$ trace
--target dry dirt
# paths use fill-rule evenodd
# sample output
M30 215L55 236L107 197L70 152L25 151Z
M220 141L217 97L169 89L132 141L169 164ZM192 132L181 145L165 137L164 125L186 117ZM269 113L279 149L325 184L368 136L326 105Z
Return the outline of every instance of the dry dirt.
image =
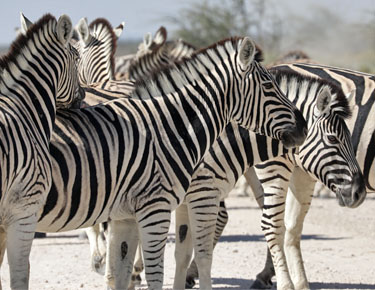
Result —
M312 289L375 289L375 197L371 196L359 208L355 209L340 208L334 198L314 198L312 205L305 222L302 240L302 247L306 270ZM261 215L254 201L247 197L242 197L232 194L227 200L227 205L229 212L229 223L220 242L215 250L212 273L213 289L249 289L256 274L262 269L265 256L266 245L260 227L260 219ZM79 231L54 234L48 234L47 238L35 240L33 246L30 259L31 267L30 289L106 289L103 277L90 270L89 248L88 241L78 238ZM165 289L171 289L173 284L174 266L174 230L172 225L165 255L165 273L164 277ZM9 272L6 258L1 271L3 289L9 289ZM140 289L146 289L144 279Z

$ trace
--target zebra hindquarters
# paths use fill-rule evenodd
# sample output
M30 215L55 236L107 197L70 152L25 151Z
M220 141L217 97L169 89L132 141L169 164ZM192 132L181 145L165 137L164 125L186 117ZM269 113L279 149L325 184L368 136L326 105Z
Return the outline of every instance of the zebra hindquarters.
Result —
M304 219L309 209L311 202L315 185L315 181L304 171L297 167L293 170L293 173L286 201L285 224L286 228L285 237L285 245L284 249L287 260L288 267L291 278L296 289L309 289L309 286L303 263L300 245L301 236L302 232Z
M108 231L107 253L106 260L106 271L105 276L108 286L112 289L127 289L130 283L135 255L139 239L138 235L137 222L133 219L110 221Z
M293 163L284 157L281 156L256 166L256 172L264 188L264 200L263 213L261 221L262 230L265 235L268 247L270 250L272 256L276 274L278 289L294 289L292 281L289 274L284 249L284 239L285 229L284 218L286 194L294 165Z

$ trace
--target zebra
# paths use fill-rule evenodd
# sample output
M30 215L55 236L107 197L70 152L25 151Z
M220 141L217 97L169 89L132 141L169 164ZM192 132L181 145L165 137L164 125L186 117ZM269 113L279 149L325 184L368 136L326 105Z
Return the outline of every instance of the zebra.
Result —
M316 64L305 64L300 63L296 64L279 65L274 68L289 71L295 71L301 74L318 77L331 81L340 86L345 92L354 91L356 96L351 99L351 105L354 106L354 115L346 121L351 135L351 140L356 158L364 175L367 192L375 192L375 156L374 152L375 144L375 125L372 121L371 116L375 115L375 75L368 74L347 69L339 68ZM287 209L285 219L286 230L285 235L285 253L291 278L295 287L308 287L308 281L306 276L300 251L300 238L304 219L311 202L314 186L314 182L308 179L299 169L295 169L285 161L279 162L281 168L284 164L288 164L280 173L284 177L286 168L290 168L293 172L290 185L290 190L292 194L288 194L286 202ZM262 272L257 275L256 285L263 285L270 282L274 271L271 257L268 253L266 263ZM275 164L263 164L264 169L257 169L256 173L267 178L267 171L271 166L275 167ZM265 193L267 190L268 183L263 185ZM287 186L280 190L287 191ZM301 183L299 178L305 182Z
M140 44L140 45L134 59L131 62L128 69L128 74L129 80L135 80L143 78L151 73L149 72L152 71L163 66L168 66L171 62L168 51L167 47L165 44L167 37L167 32L165 27L161 26L155 34L154 38L151 41L151 34L146 34L144 42Z
M175 276L179 277L183 277L183 275L179 275L181 274ZM181 285L182 285L181 283L178 287L177 285L177 288L182 287ZM226 158L224 157L220 158L216 158L220 160L221 159ZM99 258L98 261L102 261L104 260ZM190 278L190 284L191 282L192 281L193 281L191 277ZM263 148L262 146L262 149L257 149L261 151L262 151ZM233 157L235 154L232 153ZM266 154L268 153L264 153L262 154ZM103 264L100 265L103 266ZM240 173L239 176L241 175ZM194 180L193 183L194 185ZM223 143L225 143L224 141ZM222 152L221 154L223 154ZM271 155L270 157L272 157ZM177 233L177 230L176 231ZM190 271L191 273L191 270Z
M151 33L144 34L144 39L138 47L137 53L133 55L127 55L120 57L116 57L115 63L116 73L116 80L128 79L133 80L144 77L154 70L174 62L179 61L186 57L190 57L196 50L196 48L190 44L180 39L176 41L166 41L167 37L167 30L162 25L155 34L153 39Z
M113 29L109 22L103 18L98 18L92 22L89 27L86 18L82 18L78 23L76 29L79 31L80 39L82 41L78 41L76 46L80 54L79 67L79 79L82 84L92 84L110 79L110 80L114 79L114 56L116 49L116 44L117 40L121 34L125 24L123 21L117 28Z
M53 172L53 183L37 225L37 230L43 232L55 232L87 227L109 220L109 241L107 258L122 257L121 262L106 270L106 278L111 286L122 289L128 285L139 231L145 260L147 283L151 289L163 287L163 252L167 236L171 213L182 200L191 180L194 168L229 121L234 119L246 127L282 140L289 146L301 145L306 135L305 124L299 112L283 95L269 73L255 59L255 46L249 37L226 39L197 53L191 58L159 72L146 82L139 81L130 98L122 98L96 106L74 110L59 111L50 148Z
M12 289L27 289L29 278L29 256L39 212L46 199L47 195L52 183L51 164L49 153L49 144L56 113L56 108L66 108L72 106L82 98L82 91L79 85L76 64L79 55L69 44L72 28L71 19L63 14L57 21L51 14L46 14L27 30L26 35L20 34L12 44L8 53L0 59L0 79L1 125L2 135L0 143L1 157L1 172L2 188L0 198L0 259L2 263L6 248L10 270L10 283Z
M286 229L284 247L287 263L290 274L295 288L308 288L308 283L303 265L299 244L304 218L310 206L315 181L310 178L303 167L295 167L294 161L289 160L290 156L284 158L276 158L256 167L256 172L260 177L255 176L255 171L248 171L245 176L252 188L256 198L261 208L263 204L263 198L264 192L271 192L270 187L275 187L275 179L281 192L277 195L286 195L287 185L291 185L286 199L285 222ZM271 72L297 73L311 77L318 77L331 82L338 86L347 94L352 93L349 99L350 104L355 103L354 116L346 119L346 123L352 136L351 141L356 158L364 175L365 185L368 192L373 192L375 187L374 181L374 156L373 149L375 145L374 137L375 125L369 119L374 114L375 90L375 76L346 69L332 67L316 64L305 64L297 63L272 67ZM271 279L275 274L271 255L268 250L264 269L257 276L251 288L269 288L272 284ZM216 242L219 238L228 218L224 203L220 203L218 226L215 236ZM198 274L196 266L193 262L188 271L187 285L191 287ZM278 178L273 176L277 170ZM341 203L345 201L338 199ZM272 203L268 203L271 208ZM277 206L276 210L281 209Z

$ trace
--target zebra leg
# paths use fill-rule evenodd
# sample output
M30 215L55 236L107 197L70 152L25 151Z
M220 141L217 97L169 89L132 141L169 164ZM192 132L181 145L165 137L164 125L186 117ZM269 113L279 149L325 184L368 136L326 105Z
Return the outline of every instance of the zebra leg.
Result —
M107 284L111 289L127 289L130 283L133 266L134 258L139 239L137 225L135 219L126 219L128 220L109 221L106 263L106 272L105 276Z
M266 261L264 267L262 271L256 275L256 279L253 283L250 288L253 289L271 289L272 287L272 279L274 275L275 277L275 272L271 254L267 246L267 250Z
M132 290L136 288L134 287L140 285L142 280L140 275L144 268L141 245L139 242L138 245L136 253L135 261L133 269L130 286L129 286L128 290Z
M277 289L294 289L292 281L289 274L286 259L284 252L284 238L285 230L284 217L286 193L294 165L290 161L283 157L277 157L271 161L258 165L256 171L264 189L264 200L263 213L261 222L263 231L265 235L268 247L271 253L277 280Z
M212 260L214 237L216 226L219 207L219 201L220 193L212 188L209 192L209 194L202 199L202 194L197 194L187 195L186 199L188 203L189 218L191 227L191 232L193 240L195 257L195 262L197 266L199 275L199 285L201 289L212 289L211 274Z
M286 203L285 226L286 224L285 243L284 249L287 259L289 271L295 287L297 289L309 289L309 286L304 267L303 262L300 245L300 242L304 219L310 206L315 186L315 182L307 173L296 167L293 173L289 191L287 196Z
M6 231L6 242L7 254L10 271L10 279L11 289L28 289L29 281L29 271L30 267L29 262L29 257L34 236L37 222L36 214L33 214L27 217L19 218L9 226Z
M6 234L5 230L3 226L0 226L0 269L3 261L6 248ZM0 281L0 290L2 289L1 282L1 278Z
M272 279L275 273L271 254L267 246L267 250L266 261L264 267L262 271L256 275L256 279L253 283L250 288L253 289L270 289L272 286ZM257 202L260 209L262 209L264 204L264 192L263 187L255 171L254 167L250 167L244 174L244 176L250 187L253 193L254 197Z
M91 266L93 271L96 272L101 275L104 275L105 269L106 253L105 242L104 238L101 233L100 230L99 224L93 226L85 229L86 233L89 240L91 257Z
M165 246L167 241L171 218L171 213L170 209L161 209L156 206L150 206L147 210L137 213L137 217L139 228L142 245L142 250L144 259L145 273L148 289L162 289L163 284L164 266L164 254Z
M220 202L219 210L216 223L216 227L214 235L213 247L214 249L216 245L219 240L226 225L228 221L228 215L224 201ZM191 263L189 268L187 272L186 282L185 287L190 289L194 287L195 283L195 279L199 277L198 268L194 257L194 259Z
M192 239L191 234L189 221L188 208L185 202L176 209L176 229L175 256L176 264L173 289L184 289L187 273L187 269L191 260L193 249Z
M264 201L264 192L262 184L259 179L255 171L254 165L253 167L252 165L244 174L244 176L253 193L254 197L257 202L260 209L264 208L263 207Z

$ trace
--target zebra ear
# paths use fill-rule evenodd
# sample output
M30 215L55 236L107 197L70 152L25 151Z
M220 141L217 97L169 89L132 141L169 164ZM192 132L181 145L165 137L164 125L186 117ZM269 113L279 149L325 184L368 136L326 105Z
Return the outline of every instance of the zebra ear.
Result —
M252 40L248 37L245 37L242 42L239 51L239 60L241 65L245 67L247 67L254 59L254 58L256 51L256 47Z
M144 47L147 48L151 45L152 41L152 36L150 32L144 35Z
M330 90L326 87L319 93L316 103L316 108L318 112L318 115L321 115L328 111L330 108L332 97Z
M69 42L71 38L73 29L72 24L70 17L64 14L58 19L56 31L57 35L57 37L62 44L66 46Z
M161 26L156 33L154 39L155 44L160 45L164 44L167 38L167 32L165 28L166 27Z
M21 30L22 35L23 34L27 34L26 33L28 29L33 23L26 17L24 15L21 11L20 13Z
M91 38L91 36L89 30L87 18L81 18L78 23L76 29L78 33L81 40L87 45L89 42Z
M117 39L121 36L123 29L125 25L125 22L122 22L119 26L114 29L113 30L114 34L116 35Z

